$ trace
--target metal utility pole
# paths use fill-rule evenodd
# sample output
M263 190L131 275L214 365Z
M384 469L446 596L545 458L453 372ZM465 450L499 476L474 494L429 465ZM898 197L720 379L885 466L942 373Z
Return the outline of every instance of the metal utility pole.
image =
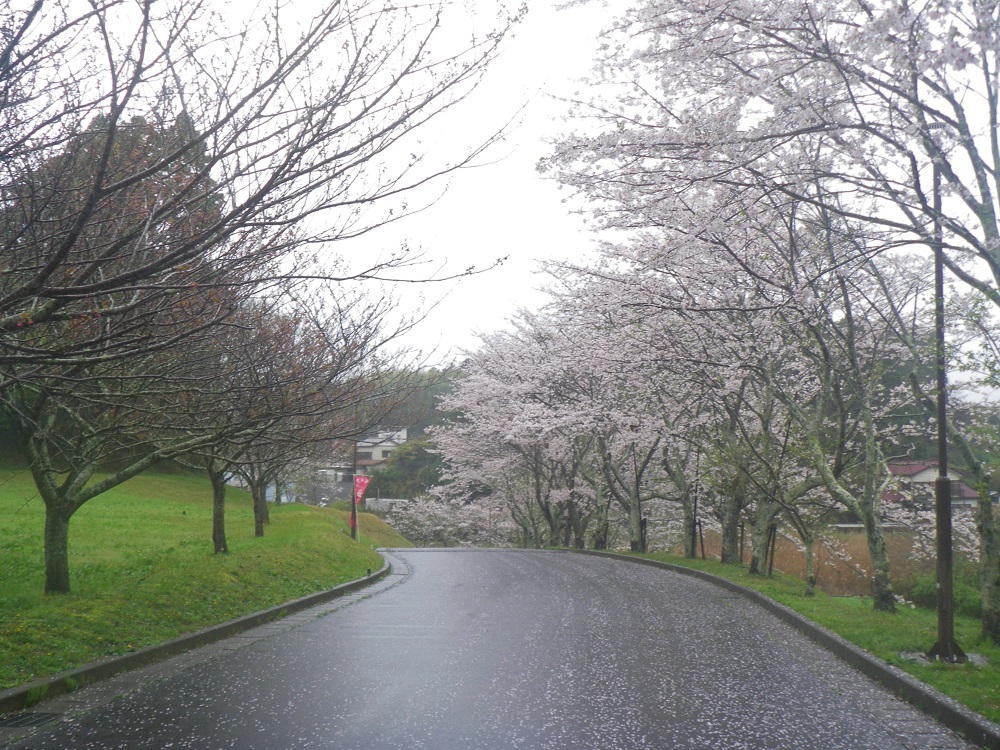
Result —
M350 502L350 518L351 538L356 541L358 538L358 514L357 507L358 503L357 496L357 440L353 444L353 465Z
M693 559L697 558L698 540L698 498L700 487L700 450L696 450L695 473L695 477L692 498L693 503L692 512L692 520L690 545L691 553L690 557Z
M953 581L951 486L948 469L946 420L947 416L944 314L944 284L943 239L941 220L941 177L939 167L935 164L933 170L934 247L935 261L935 328L937 391L937 429L938 475L935 481L936 544L937 552L937 602L938 640L927 653L928 658L950 662L964 662L966 657L954 638Z

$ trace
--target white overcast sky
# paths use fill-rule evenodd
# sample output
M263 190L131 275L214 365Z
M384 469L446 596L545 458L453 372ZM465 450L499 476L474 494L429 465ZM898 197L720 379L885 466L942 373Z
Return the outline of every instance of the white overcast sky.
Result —
M591 70L601 25L608 20L608 10L600 4L557 11L554 0L533 0L526 18L489 69L482 84L441 127L442 149L453 149L461 133L484 135L495 130L525 105L518 128L482 160L484 166L461 170L448 178L446 193L427 210L354 241L362 244L346 251L389 249L404 241L425 251L429 270L446 263L441 275L452 275L473 264L481 268L506 255L507 260L500 268L455 282L399 286L397 292L406 309L440 300L403 343L426 352L435 350L434 362L456 357L459 350L477 348L476 332L500 329L519 307L537 307L544 298L537 290L545 279L535 272L539 259L579 258L593 247L593 235L563 201L570 194L536 172L536 161L549 152L544 139L568 128L559 119L566 107L552 96L571 96L581 88L577 80Z

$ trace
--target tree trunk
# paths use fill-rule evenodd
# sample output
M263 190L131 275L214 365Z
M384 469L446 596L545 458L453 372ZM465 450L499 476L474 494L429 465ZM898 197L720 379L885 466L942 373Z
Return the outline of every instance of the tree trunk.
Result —
M767 571L763 568L767 557L767 546L769 538L769 531L781 508L776 502L761 503L754 515L751 533L751 557L749 569L749 573L753 575L766 575Z
M572 531L573 535L572 542L572 546L578 549L586 549L586 531L589 524L590 518L581 513L578 505L574 504L572 507L573 513L571 520Z
M844 507L858 515L863 525L873 569L872 583L873 607L876 611L896 612L895 599L891 585L886 545L878 513L879 500L883 488L877 480L881 465L880 455L876 440L869 435L866 452L864 491L860 498L842 485L834 475L816 437L810 437L810 447L814 464L829 491ZM872 433L870 426L865 432Z
M595 529L592 541L594 550L603 550L607 549L609 534L610 532L608 518L611 500L609 498L606 503L597 505L596 516Z
M767 545L770 538L769 533L769 527L764 528L762 538L759 538L760 531L755 524L751 532L751 557L749 565L749 574L762 576L767 574L765 568L767 552Z
M226 487L224 471L215 471L209 469L209 475L212 486L213 494L212 519L212 536L215 554L228 554L225 526L225 497Z
M805 596L814 596L816 587L815 562L815 540L811 538L804 541L805 567L805 581L806 585Z
M982 604L982 635L992 643L1000 645L1000 530L994 511L989 489L989 478L964 435L949 423L949 436L963 457L966 468L975 481L978 494L976 520L980 543L979 575Z
M606 550L607 548L609 531L607 520L602 520L596 527L593 539L593 548L596 550Z
M70 514L55 506L46 505L44 536L44 550L46 575L44 593L70 593L69 561L68 556L68 539Z
M547 533L547 538L545 546L554 547L558 547L560 543L561 531L561 520L559 514L555 510L550 507L548 512L544 515L548 526Z
M739 564L739 511L742 506L734 497L723 502L720 511L720 519L722 530L721 562L727 564Z
M697 479L692 487L683 472L669 461L667 451L664 450L663 468L679 490L678 500L681 506L682 514L682 534L684 549L684 556L689 559L695 559L698 553L697 536L697 519L695 514L697 509L697 494L700 488L700 484ZM686 466L686 462L675 464L679 467Z
M693 559L697 557L697 538L696 519L694 513L694 509L691 502L682 502L683 524L684 556L689 559Z
M558 511L549 500L549 493L543 490L542 484L543 478L540 470L535 466L532 470L532 486L535 503L542 515L547 527L547 539L537 538L538 547L547 546L556 547L560 544L561 520Z
M255 483L251 488L251 492L253 500L255 531L255 537L264 537L264 525L270 520L266 517L268 512L266 502L265 489Z
M608 546L608 539L610 530L606 512L602 512L596 525L592 541L594 550L606 550Z
M977 510L977 523L980 539L980 572L982 607L982 636L995 644L1000 644L1000 538L987 482L983 479L979 483L979 496Z
M270 524L269 507L266 498L266 492L267 486L266 484L261 488L260 495L260 511L263 524Z
M633 496L628 508L629 516L630 548L632 552L646 553L645 536L643 532L643 520L641 514L641 503L639 497Z
M896 612L895 599L891 584L886 543L880 521L875 510L864 504L859 504L860 516L865 529L867 542L873 568L872 583L873 608L877 611Z

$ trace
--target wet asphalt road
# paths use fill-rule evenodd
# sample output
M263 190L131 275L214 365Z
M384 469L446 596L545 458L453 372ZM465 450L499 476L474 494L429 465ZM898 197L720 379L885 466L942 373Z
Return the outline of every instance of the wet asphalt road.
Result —
M12 748L245 750L462 748L727 749L838 749L967 748L960 739L878 687L760 609L729 592L670 572L592 556L508 550L393 550L394 576L323 613L314 612L201 657L180 657L130 693L101 701L78 718L52 724Z

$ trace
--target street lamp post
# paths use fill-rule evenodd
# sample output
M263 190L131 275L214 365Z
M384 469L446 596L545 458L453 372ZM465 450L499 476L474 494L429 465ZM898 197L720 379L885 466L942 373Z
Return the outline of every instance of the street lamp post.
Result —
M935 266L935 328L937 395L937 429L938 475L935 481L936 547L937 555L937 602L938 640L927 653L928 658L950 662L965 662L966 656L954 639L951 484L948 471L946 418L947 414L944 315L944 288L943 235L941 221L941 178L939 166L935 163L933 169L934 250Z
M692 496L692 524L690 532L690 548L691 552L690 557L693 559L697 558L698 524L698 499L700 488L700 448L696 452L695 473L694 486Z
M357 451L357 440L353 444L353 465L350 502L350 514L351 538L356 541L358 537L357 484L357 466L358 462Z

